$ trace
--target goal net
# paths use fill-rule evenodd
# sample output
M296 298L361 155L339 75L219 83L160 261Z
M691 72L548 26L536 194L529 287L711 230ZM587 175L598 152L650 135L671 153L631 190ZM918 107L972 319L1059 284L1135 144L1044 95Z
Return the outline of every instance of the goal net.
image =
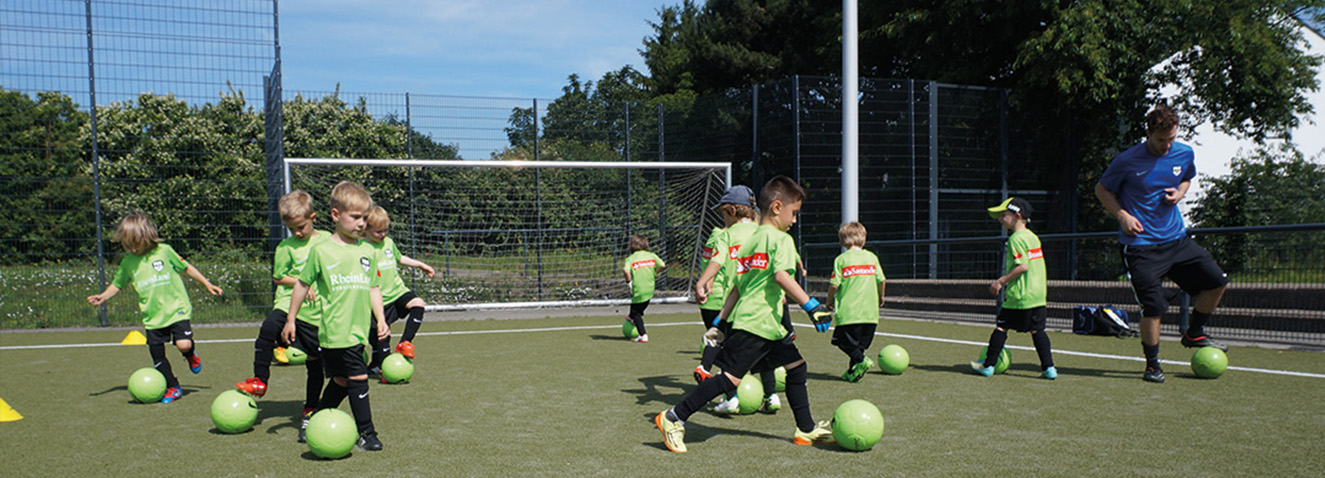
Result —
M628 304L630 293L621 268L631 234L643 235L668 266L657 275L655 302L686 302L698 276L703 242L714 227L722 227L721 217L712 209L730 182L730 163L376 160L286 158L286 190L300 189L311 193L318 207L317 227L331 231L327 194L338 181L347 180L362 184L391 217L390 234L403 254L431 265L437 273L429 280L418 269L402 267L400 271L408 286L435 310Z

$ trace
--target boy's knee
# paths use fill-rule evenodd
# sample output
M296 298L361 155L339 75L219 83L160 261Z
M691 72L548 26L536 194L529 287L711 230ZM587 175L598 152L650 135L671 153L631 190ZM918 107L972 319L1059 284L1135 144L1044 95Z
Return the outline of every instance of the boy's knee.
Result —
M414 308L422 308L426 307L426 302L421 298L415 297L406 304L407 308L413 309Z

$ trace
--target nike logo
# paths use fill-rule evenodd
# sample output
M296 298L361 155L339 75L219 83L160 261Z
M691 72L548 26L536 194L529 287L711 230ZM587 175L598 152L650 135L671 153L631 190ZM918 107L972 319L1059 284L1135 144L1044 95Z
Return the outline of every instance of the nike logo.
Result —
M1146 174L1150 171L1142 171L1136 173L1136 176L1141 176Z
M163 363L161 362L157 362L154 364L154 368L159 368L161 367Z
M419 319L413 319L412 322L416 323L420 323L422 322L421 318Z
M368 392L365 392L365 393L358 395L359 400L360 399L363 399L367 397L368 396Z
M191 331L186 331L184 335L189 336L190 336L194 333Z
M341 262L336 262L338 263L331 264L327 266L327 269L333 269L338 266Z

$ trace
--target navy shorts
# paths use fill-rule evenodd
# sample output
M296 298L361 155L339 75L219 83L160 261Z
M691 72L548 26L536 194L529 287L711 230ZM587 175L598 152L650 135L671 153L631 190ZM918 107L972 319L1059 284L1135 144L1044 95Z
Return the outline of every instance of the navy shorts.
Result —
M365 347L361 345L356 345L348 348L338 349L322 349L321 353L327 377L350 377L367 374L367 367L364 356Z
M1167 311L1169 304L1163 289L1163 281L1166 276L1188 294L1193 296L1203 291L1221 288L1229 282L1227 276L1213 259L1209 252L1191 240L1187 235L1179 239L1159 244L1139 246L1120 245L1120 252L1138 302L1142 306L1142 317L1159 317Z
M1030 309L1015 309L1003 308L998 314L996 321L996 326L1008 330L1014 330L1020 332L1044 332L1047 313L1047 308L1043 306Z
M189 320L183 320L162 328L146 330L146 337L148 345L160 345L174 342L180 340L193 340L193 333Z
M768 371L804 359L792 341L768 340L743 330L735 329L728 334L714 363L725 372L740 378L748 373Z

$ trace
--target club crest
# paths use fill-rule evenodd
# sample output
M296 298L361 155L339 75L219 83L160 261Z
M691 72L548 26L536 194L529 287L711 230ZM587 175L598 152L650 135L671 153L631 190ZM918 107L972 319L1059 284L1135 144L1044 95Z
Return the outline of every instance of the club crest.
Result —
M152 262L152 266L155 270L159 272L163 270L164 269L164 265L163 261L159 260L157 260Z
M360 257L360 262L365 272L369 271L371 267L371 260L366 257Z
M384 248L383 251L385 255L388 259L394 260L394 253L392 249L388 248Z
M1178 176L1181 174L1182 168L1181 166L1175 166L1172 168L1172 172L1174 176Z

